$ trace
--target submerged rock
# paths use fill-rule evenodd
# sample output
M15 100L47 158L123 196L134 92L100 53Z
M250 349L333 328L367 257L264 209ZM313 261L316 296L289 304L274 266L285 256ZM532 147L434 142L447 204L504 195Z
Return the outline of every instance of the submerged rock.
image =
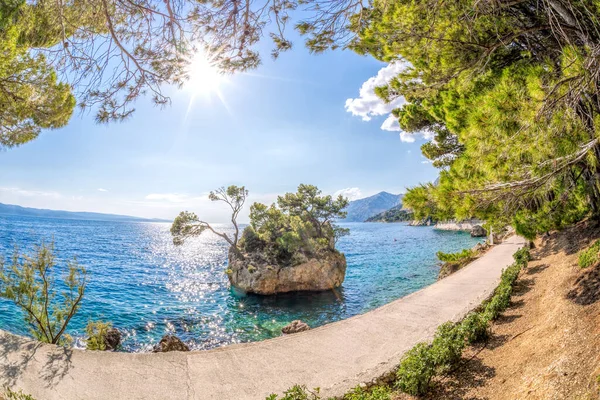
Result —
M289 324L282 328L282 333L285 334L291 334L305 331L310 330L310 328L307 324L300 320L294 320Z
M153 352L161 352L182 351L190 351L190 348L184 343L180 339L173 335L165 335L155 347L154 346Z
M487 234L486 230L480 225L476 225L472 228L470 233L471 237L485 237Z
M339 287L344 282L346 267L346 260L344 255L336 251L331 251L318 259L297 257L299 263L295 265L285 266L262 263L249 257L241 259L232 252L230 252L229 268L227 272L230 282L233 286L247 293L266 295L298 291L324 291Z
M121 334L119 330L115 328L110 328L107 332L104 338L105 349L108 350L116 350L119 345L120 345L121 341Z

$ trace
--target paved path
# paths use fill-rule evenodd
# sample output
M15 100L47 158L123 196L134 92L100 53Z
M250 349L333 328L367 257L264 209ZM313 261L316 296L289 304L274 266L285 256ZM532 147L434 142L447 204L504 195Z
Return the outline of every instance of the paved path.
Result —
M454 274L424 289L365 314L297 334L254 343L229 346L213 350L184 353L136 354L70 350L34 342L0 331L0 385L7 384L34 396L38 400L64 399L68 400L199 399L237 400L242 399L264 399L269 393L282 391L295 384L305 384L309 387L320 387L323 396L340 395L360 383L369 381L393 369L404 352L420 341L430 340L437 326L449 320L459 320L489 295L498 284L502 269L513 263L512 254L526 242L514 236L504 243L496 246L481 258Z

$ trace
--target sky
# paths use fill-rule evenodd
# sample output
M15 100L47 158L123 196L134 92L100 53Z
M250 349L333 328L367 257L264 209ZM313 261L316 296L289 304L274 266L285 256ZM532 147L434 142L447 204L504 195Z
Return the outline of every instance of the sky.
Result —
M223 222L229 218L226 205L210 202L207 196L211 189L231 185L245 185L250 192L248 202L272 203L278 194L294 191L300 183L314 184L327 194L345 194L352 200L384 191L399 193L416 184L434 180L438 173L421 154L420 147L426 138L401 132L390 110L403 104L402 98L386 105L374 95L373 88L386 82L404 66L400 63L387 65L372 58L341 50L313 56L299 44L273 62L266 51L262 65L255 71L227 77L208 93L205 85L215 86L200 78L193 79L184 89L165 88L173 103L165 109L156 108L146 97L137 101L135 114L124 122L101 125L94 123L94 112L76 112L66 127L42 132L39 138L20 147L0 152L0 202L38 208L123 214L143 217L172 219L182 210L193 211L209 222ZM247 209L240 218L247 220Z

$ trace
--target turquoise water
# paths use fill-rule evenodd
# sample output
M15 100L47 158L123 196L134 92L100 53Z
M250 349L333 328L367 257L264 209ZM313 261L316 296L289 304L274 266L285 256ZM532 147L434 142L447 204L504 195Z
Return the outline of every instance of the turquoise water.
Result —
M436 231L430 227L412 227L402 224L354 223L344 224L352 233L340 241L338 248L346 254L348 265L346 279L342 287L334 292L285 294L270 297L241 296L230 289L226 275L226 245L215 236L208 234L193 240L181 247L173 247L167 223L138 223L0 216L0 255L10 256L16 244L25 251L42 240L54 242L60 261L77 256L78 262L87 268L89 283L81 309L68 328L81 347L85 324L90 320L109 320L124 333L124 349L128 351L146 351L166 333L174 333L196 349L207 349L234 343L262 340L280 335L280 328L295 319L300 319L314 327L360 314L406 295L434 282L438 272L435 254L438 250L449 252L472 246L479 241L464 233ZM19 312L12 303L0 299L0 328L19 334L28 334Z

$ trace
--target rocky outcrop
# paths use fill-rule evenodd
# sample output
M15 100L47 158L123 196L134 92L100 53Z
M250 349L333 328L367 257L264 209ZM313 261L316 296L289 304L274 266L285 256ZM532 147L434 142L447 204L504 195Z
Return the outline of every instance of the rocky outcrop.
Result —
M409 226L430 226L434 224L433 220L430 218L425 218L427 219L417 220L412 220L409 224Z
M486 230L480 225L476 225L471 229L470 233L471 237L485 237L487 234Z
M160 352L183 351L185 352L190 351L190 348L177 337L172 335L165 335L158 344L154 347L153 352Z
M289 324L282 328L282 333L285 334L290 334L297 333L309 330L310 328L308 325L300 320L294 320Z
M294 265L284 266L263 263L255 258L248 256L242 258L230 251L229 267L226 272L229 278L231 285L245 292L263 295L270 295L280 293L299 291L324 291L339 287L344 282L346 267L346 260L344 255L336 251L330 251L318 258L304 259Z
M104 338L105 349L108 350L116 350L120 344L121 342L121 334L119 330L115 328L110 328L107 332Z
M469 219L467 220L457 221L453 220L445 221L438 221L435 225L435 229L441 230L454 231L460 231L471 232L476 225L482 225L483 221L476 219Z

